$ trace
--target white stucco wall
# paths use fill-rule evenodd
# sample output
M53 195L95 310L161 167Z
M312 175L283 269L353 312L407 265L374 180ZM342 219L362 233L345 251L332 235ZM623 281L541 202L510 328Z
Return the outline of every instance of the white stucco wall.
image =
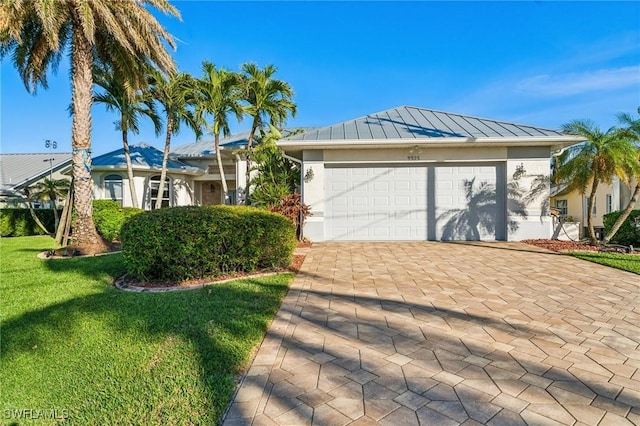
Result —
M304 230L304 235L314 241L323 241L325 237L325 165L330 164L371 165L379 164L390 165L397 164L426 165L489 163L500 165L497 170L505 175L499 182L518 186L522 203L532 190L536 176L548 181L550 169L549 160L550 151L548 147L523 147L511 148L503 147L465 148L433 148L423 147L412 152L410 146L401 148L310 150L303 151L302 160L303 175L313 175L313 179L305 180L303 187L303 203L310 205L313 216L308 218ZM543 205L549 196L549 187L547 183L537 196L531 198L524 208L524 215L506 212L502 215L507 222L506 240L511 241L534 238L549 238L552 233L551 218ZM507 201L512 209L518 205Z

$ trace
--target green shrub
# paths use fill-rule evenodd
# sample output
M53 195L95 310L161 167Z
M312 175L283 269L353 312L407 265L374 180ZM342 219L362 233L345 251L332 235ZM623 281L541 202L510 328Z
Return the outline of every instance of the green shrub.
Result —
M618 231L610 241L613 243L627 246L632 245L636 247L640 246L640 232L635 225L635 219L640 220L640 210L633 210L627 219L623 223ZM620 210L615 212L609 213L604 215L604 227L605 233L608 233L617 219L621 214Z
M264 210L250 207L224 206L200 207L189 206L161 209L142 213L127 220L123 226L120 235L125 265L129 273L142 279L178 282L186 280L235 272L248 272L263 268L289 266L296 243L295 227L287 218Z
M98 233L107 241L112 241L120 238L120 230L126 219L142 212L144 210L128 207L122 207L116 202L112 200L95 200L93 203L93 219Z
M31 216L28 208L7 208L5 209L0 209L0 235L3 237L14 237L38 235L44 235L44 232L40 229ZM35 212L37 216L49 231L54 232L55 222L53 211L49 209L36 209Z

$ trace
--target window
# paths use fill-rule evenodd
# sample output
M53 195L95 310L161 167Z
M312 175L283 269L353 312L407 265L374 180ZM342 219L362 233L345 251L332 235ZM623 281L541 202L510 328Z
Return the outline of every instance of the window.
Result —
M555 206L559 211L560 216L567 216L568 206L568 200L564 199L560 200L556 200Z
M609 195L606 195L606 213L611 213L613 210L613 198L611 194L607 194Z
M160 176L157 175L150 178L150 186L151 204L150 208L155 209L157 199L160 185ZM161 207L169 207L171 203L170 202L171 197L170 190L170 180L168 176L164 183L164 191L163 191Z
M586 217L588 216L588 205L590 197L585 197L584 200L584 207L583 212L584 212L583 216ZM593 214L592 215L594 218L597 214L597 198L594 198Z
M118 175L113 174L111 175L107 175L104 179L104 193L105 199L113 200L117 202L121 205L123 204L123 181L122 177Z

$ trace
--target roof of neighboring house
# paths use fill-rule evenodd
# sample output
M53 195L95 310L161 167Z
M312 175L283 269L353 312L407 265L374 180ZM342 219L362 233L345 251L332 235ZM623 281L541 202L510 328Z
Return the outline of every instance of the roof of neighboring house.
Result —
M129 147L130 156L133 169L144 170L162 170L163 152L154 147L144 143L139 143ZM123 148L98 156L92 159L92 168L97 170L110 169L126 169L126 162ZM167 163L167 170L174 173L193 174L203 174L204 170L194 167L175 159L170 158Z
M369 141L369 142L394 140L407 143L422 142L466 142L503 140L558 139L575 144L579 139L555 130L488 119L409 106L401 106L395 108L325 127L290 136L282 141L284 146L289 145L289 141L305 141L356 142Z
M70 166L72 162L71 153L54 153L30 153L0 154L0 191L4 194L11 194L14 190L19 190L49 175L49 173L59 171Z
M175 158L210 157L215 157L215 148L214 139L208 139L174 147L171 151L171 156ZM222 149L244 148L247 145L250 131L246 130L223 137L220 138L220 145ZM281 132L283 136L286 136L297 132L293 129L282 129Z

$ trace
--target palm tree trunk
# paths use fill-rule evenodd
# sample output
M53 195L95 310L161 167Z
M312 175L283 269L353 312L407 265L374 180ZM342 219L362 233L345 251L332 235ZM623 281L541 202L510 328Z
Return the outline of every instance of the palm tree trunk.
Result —
M97 232L92 217L92 205L93 197L91 179L91 164L90 141L92 93L92 70L93 56L92 47L82 31L82 26L78 15L79 11L74 10L71 61L73 111L72 126L72 159L75 197L74 202L76 213L73 229L73 245L82 254L95 254L106 250L106 246Z
M594 228L593 223L593 211L595 204L595 196L597 191L598 185L598 180L594 178L592 185L591 192L588 200L587 211L587 225L589 233L590 244L595 245L600 245L596 237Z
M217 161L221 178L222 187L224 199L224 204L227 204L227 192L228 190L225 176L222 162L221 153L219 142L219 133L215 133L214 137L216 156Z
M37 216L33 207L29 194L26 189L25 192L27 196L27 205L31 216L34 221L43 232L47 235L53 235L52 233L47 230L45 226Z
M633 210L637 202L640 197L640 181L636 186L633 194L629 202L626 207L615 222L612 227L603 240L603 244L607 244L615 235L618 231L624 222L629 216Z
M132 207L137 208L139 206L136 192L131 160L129 147L128 140L128 132L126 129L122 129L122 136L124 153L127 169L127 173L129 184L130 194L132 201Z
M257 118L253 118L252 127L249 135L247 143L246 176L245 181L246 179L245 192L245 204L248 205L250 204L249 191L249 186L251 166L251 154L252 146L255 135L257 128L258 122Z
M163 159L161 173L159 186L155 209L160 209L162 206L162 200L164 196L165 187L164 183L166 178L168 157L170 149L170 145L171 137L173 129L173 121L169 117L167 123L167 128L165 141L165 145L163 155Z

